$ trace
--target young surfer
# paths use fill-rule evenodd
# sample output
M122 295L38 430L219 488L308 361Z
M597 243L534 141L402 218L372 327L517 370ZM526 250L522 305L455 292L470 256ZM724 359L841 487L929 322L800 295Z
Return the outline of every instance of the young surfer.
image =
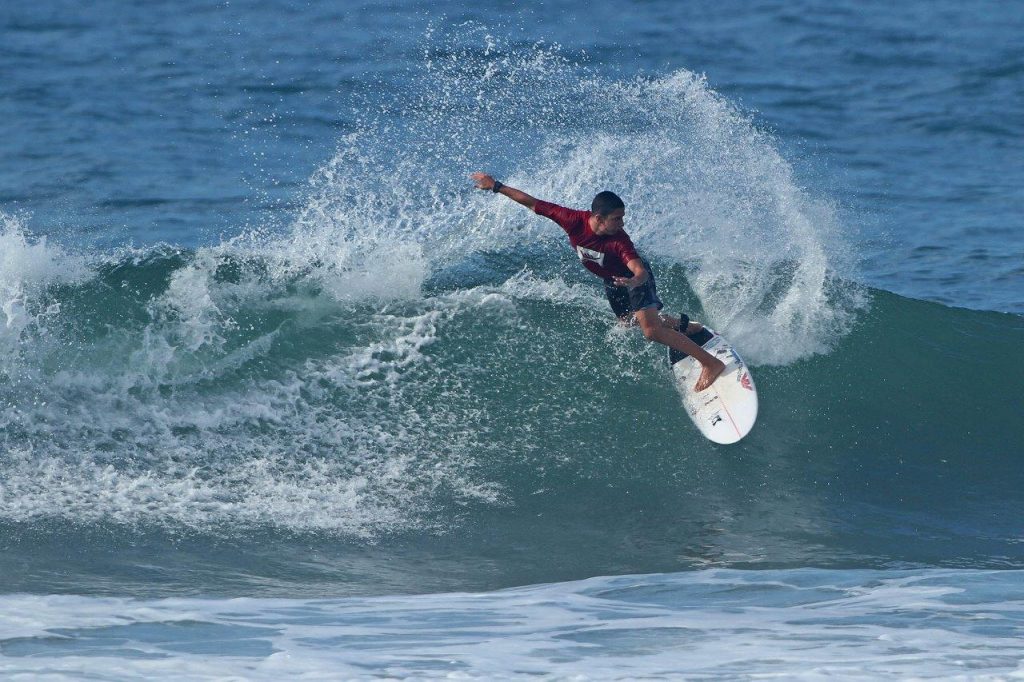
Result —
M501 183L488 174L477 172L470 175L477 188L499 193L557 223L565 230L583 265L605 281L605 292L615 314L624 322L638 324L645 338L691 356L701 364L702 370L694 389L699 392L710 386L725 368L724 363L705 351L685 334L695 334L703 329L700 323L690 321L686 315L679 319L659 313L664 306L657 295L655 281L649 266L637 253L629 237L623 229L625 210L624 201L608 190L595 195L590 211L575 210L537 199L519 190Z

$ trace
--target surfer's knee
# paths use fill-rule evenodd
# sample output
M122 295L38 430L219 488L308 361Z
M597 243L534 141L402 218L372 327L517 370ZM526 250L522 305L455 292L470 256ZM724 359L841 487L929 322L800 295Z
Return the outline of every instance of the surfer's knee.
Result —
M649 341L656 341L659 333L662 327L659 325L651 324L645 321L640 322L641 331L645 339Z
M636 311L634 315L636 322L640 327L645 339L653 341L657 339L663 328L660 317L653 308L647 308Z

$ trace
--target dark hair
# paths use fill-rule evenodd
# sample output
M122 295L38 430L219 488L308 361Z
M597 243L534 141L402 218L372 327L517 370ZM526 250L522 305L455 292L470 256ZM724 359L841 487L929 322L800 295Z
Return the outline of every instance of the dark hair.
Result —
M591 209L593 213L603 217L607 216L613 211L617 209L624 209L625 205L621 198L613 192L605 190L599 193L593 199Z

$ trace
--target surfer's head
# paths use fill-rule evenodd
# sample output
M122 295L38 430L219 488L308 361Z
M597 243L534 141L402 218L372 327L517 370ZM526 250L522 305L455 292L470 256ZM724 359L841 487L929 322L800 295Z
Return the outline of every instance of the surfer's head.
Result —
M621 198L611 191L602 191L594 197L591 208L592 214L591 229L598 235L610 235L615 234L622 230L624 225L625 205Z

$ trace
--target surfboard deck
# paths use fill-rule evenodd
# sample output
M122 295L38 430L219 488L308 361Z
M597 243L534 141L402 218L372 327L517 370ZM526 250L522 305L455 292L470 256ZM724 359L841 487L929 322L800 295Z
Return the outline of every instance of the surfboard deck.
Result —
M689 336L705 350L724 362L727 367L711 386L698 393L693 389L701 372L701 365L692 357L670 350L669 356L677 388L687 413L703 435L713 442L721 444L731 444L739 441L751 431L756 420L758 409L758 398L755 384L746 363L727 340L712 330L705 327L706 334L702 332Z

